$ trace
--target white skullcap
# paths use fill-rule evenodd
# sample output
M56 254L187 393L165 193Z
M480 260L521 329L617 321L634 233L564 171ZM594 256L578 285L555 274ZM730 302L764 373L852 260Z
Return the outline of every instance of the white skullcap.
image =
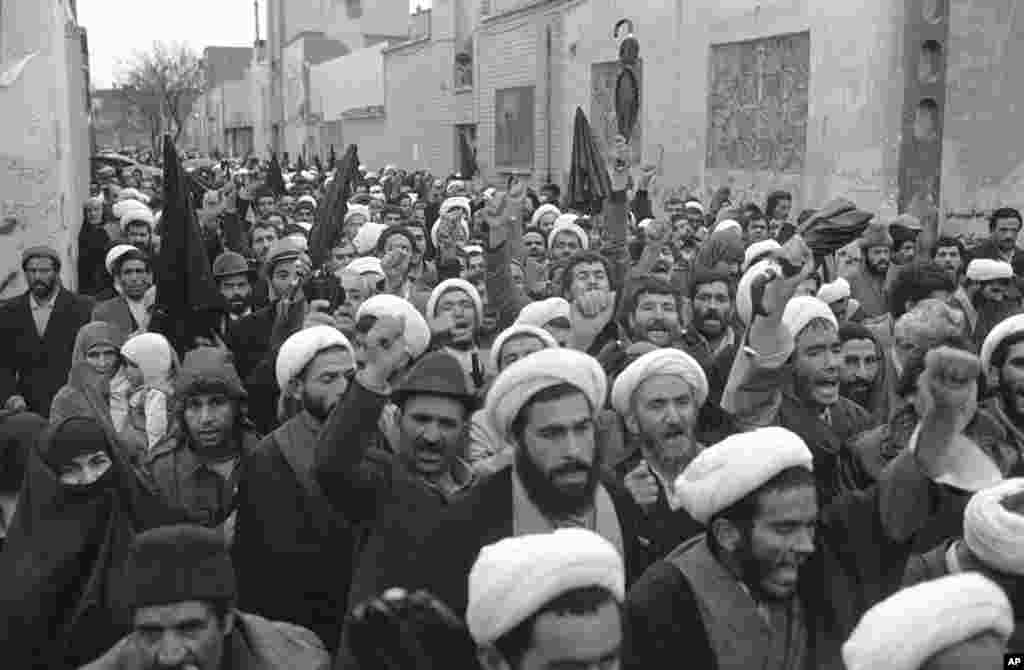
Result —
M146 223L151 229L155 224L155 219L153 213L147 208L145 209L132 209L125 213L121 218L120 223L122 230L126 229L129 224L133 222L141 222Z
M581 249L585 250L589 248L589 236L584 229L575 222L579 217L569 214L563 214L557 219L548 236L547 244L549 249L553 246L555 240L560 233L565 232L571 232L578 238Z
M605 588L621 603L625 597L625 573L623 559L613 545L601 536L591 531L578 528L565 528L551 532L510 537L484 547L480 552L469 574L466 622L474 641L481 646L493 643L556 598L575 589L598 586Z
M966 279L974 281L987 281L1005 279L1011 279L1013 276L1013 269L1011 264L1004 261L989 259L974 259L969 263L965 273Z
M737 221L733 219L724 219L715 225L712 232L722 232L730 229L734 229L742 235L743 230L741 224Z
M120 191L117 196L119 201L134 200L147 205L150 200L149 196L134 188L127 188Z
M431 240L435 247L439 246L438 236L440 229L441 222L439 219L432 227L430 232ZM470 230L465 218L459 218L459 224L466 238L468 238L470 234Z
M379 238L387 226L383 224L371 221L367 221L357 231L352 243L358 253L363 254L371 253L376 248Z
M139 367L146 384L154 384L167 380L172 371L175 359L175 355L168 340L161 334L150 332L146 332L129 338L122 347L121 352L127 359Z
M450 195L460 190L465 190L466 186L464 182L460 180L452 180L446 188L446 195Z
M369 207L365 205L348 203L347 206L347 210L344 219L344 223L348 223L351 217L355 215L362 215L366 221L370 221L371 217L371 213Z
M702 214L707 213L704 207L698 200L689 200L684 203L684 209L694 209L698 210Z
M1007 508L1002 504L1004 499L1024 491L1024 478L1009 479L973 494L966 507L964 515L964 540L971 552L985 564L1005 574L1024 575L1024 516Z
M112 207L112 213L116 218L121 219L129 213L144 211L142 212L151 212L148 206L137 200L130 199L116 202Z
M311 195L306 194L302 196L298 199L296 204L311 204L314 208L317 207L317 200Z
M471 214L472 210L469 198L462 196L453 196L444 200L439 209L439 216L443 216L448 213L451 209L458 208L464 210L468 218Z
M300 173L300 175L304 180L309 181L313 181L316 177L316 173L311 170L305 170Z
M647 227L654 222L654 218L646 218L639 221L637 227L642 230L646 230Z
M699 453L675 482L675 504L682 506L698 522L707 525L713 516L744 498L788 468L801 467L812 470L812 455L808 447L798 435L782 427L767 427L732 435Z
M847 670L919 670L931 657L984 632L993 631L1006 640L1013 633L1014 623L1012 607L1003 589L978 573L964 572L920 583L901 590L868 610L842 648L842 654Z
M467 245L463 248L463 252L467 255L475 255L473 254L482 255L484 252L483 247L479 245Z
M355 318L357 322L364 316L374 316L378 318L385 316L404 317L404 336L411 355L414 359L423 355L429 346L431 335L429 325L421 313L407 300L391 294L378 294L364 301L358 310Z
M782 323L795 339L805 327L812 321L818 319L825 319L838 329L838 322L834 314L827 304L818 298L811 296L797 296L788 301L783 312Z
M851 297L851 288L849 283L845 278L839 277L835 281L822 285L817 294L817 298L827 304L830 304L836 301Z
M487 395L485 411L495 428L503 437L508 438L511 425L522 408L536 394L548 388L566 383L579 389L588 399L595 414L604 406L607 389L607 376L596 359L580 351L558 348L537 352L514 363L499 373Z
M742 267L744 271L750 267L751 263L760 256L764 254L777 251L782 248L779 242L772 238L762 240L749 245L745 251Z
M631 399L636 390L649 378L659 375L679 376L691 387L697 407L702 406L707 398L709 387L706 375L698 362L690 355L678 349L672 348L659 348L641 356L627 366L616 378L611 391L611 405L622 417L631 414Z
M571 320L571 304L562 297L552 297L544 300L527 303L520 311L515 323L532 325L542 328L556 318L563 318Z
M105 260L105 267L108 273L113 275L113 268L116 262L126 253L139 250L135 246L126 244L118 244L111 248L107 253Z
M483 306L481 296L475 287L466 280L459 278L451 278L443 281L434 288L429 297L426 306L426 313L429 318L436 318L436 304L446 292L454 290L460 290L466 293L474 303L478 320L483 318Z
M980 351L980 356L983 372L989 374L993 355L1003 341L1019 332L1024 331L1024 314L1018 314L1007 318L999 322L988 334L982 344Z
M541 218L546 215L550 214L554 214L556 218L561 216L562 213L558 207L550 203L546 203L539 206L534 212L531 219L531 227L538 227Z
M364 256L352 260L344 267L344 272L353 273L358 275L362 275L368 273L373 273L381 276L385 276L381 262L379 258L371 256Z
M493 342L490 352L490 359L491 369L495 371L500 370L501 349L511 339L523 336L530 336L540 340L545 348L559 348L558 343L549 332L539 327L520 323L516 323L499 333Z
M292 379L302 372L319 353L332 348L340 347L345 349L352 358L353 367L355 363L355 352L347 337L336 328L325 325L316 325L298 331L285 340L278 352L275 365L276 379L279 388L283 391Z

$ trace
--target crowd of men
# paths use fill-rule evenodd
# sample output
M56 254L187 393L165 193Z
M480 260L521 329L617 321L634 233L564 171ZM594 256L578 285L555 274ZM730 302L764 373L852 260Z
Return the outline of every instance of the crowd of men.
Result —
M79 238L76 293L63 286L62 256L47 246L26 249L21 260L28 291L0 306L0 646L9 667L88 670L468 669L661 668L809 670L1002 669L1005 651L1024 651L1024 503L1024 330L1020 212L1006 207L990 214L990 239L969 250L930 216L870 222L831 254L811 250L802 233L809 221L837 221L851 208L839 201L796 213L790 193L773 192L764 204L672 198L653 216L654 168L630 169L621 138L609 159L610 197L591 215L561 205L557 185L531 189L515 178L497 188L459 177L362 168L323 267L312 268L309 237L335 172L286 166L280 187L258 161L206 169L198 226L224 309L216 328L180 351L151 325L163 224L160 184L108 169L97 173Z

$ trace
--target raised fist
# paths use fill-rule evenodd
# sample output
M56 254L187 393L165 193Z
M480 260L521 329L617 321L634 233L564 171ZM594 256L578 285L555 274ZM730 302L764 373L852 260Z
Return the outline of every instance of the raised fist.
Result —
M978 379L981 373L981 363L977 356L969 352L949 347L941 347L928 352L925 359L925 370L919 382L919 389L933 401L935 410L941 413L952 412L959 414L969 411L972 417L976 407L978 384Z
M652 505L657 503L660 491L658 483L646 461L641 461L632 471L627 474L624 480L624 485L638 505L643 506Z

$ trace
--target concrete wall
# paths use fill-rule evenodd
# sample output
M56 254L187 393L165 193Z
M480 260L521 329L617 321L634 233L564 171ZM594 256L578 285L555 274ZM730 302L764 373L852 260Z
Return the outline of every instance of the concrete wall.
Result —
M322 115L324 121L338 120L345 110L361 107L385 105L384 62L383 52L387 45L379 44L321 64L310 67L311 112Z
M983 218L988 211L999 206L1024 207L1024 139L1020 131L1020 115L1024 108L1024 76L1020 73L1024 59L1024 9L1017 0L953 0L951 4L947 67L947 90L943 153L942 198L948 229L987 235L987 225Z
M0 128L0 221L13 216L17 223L0 225L0 298L9 298L27 289L20 268L20 254L27 247L39 244L51 244L63 257L62 279L66 287L75 288L78 231L82 220L82 205L88 193L83 176L88 174L88 154L83 154L82 129L78 115L84 104L84 90L70 88L81 83L80 75L69 73L69 68L83 65L81 58L68 53L70 49L80 50L80 36L67 3L61 0L24 0L3 3L3 20L0 24L0 70L14 79L11 84L0 88L0 109L4 109L4 121ZM15 78L13 69L26 55L31 57Z

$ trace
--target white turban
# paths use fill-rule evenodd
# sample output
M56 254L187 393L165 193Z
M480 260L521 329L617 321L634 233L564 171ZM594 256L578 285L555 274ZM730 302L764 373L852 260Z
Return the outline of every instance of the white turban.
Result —
M798 296L793 298L786 304L781 321L795 339L805 327L812 321L818 319L824 319L838 329L838 322L834 314L827 304L818 298L811 296Z
M460 180L452 180L446 188L446 195L452 196L455 193L461 190L465 190L466 186L464 182Z
M516 320L516 324L527 324L542 328L556 318L571 319L571 304L562 297L552 297L544 300L529 303L521 309Z
M974 494L967 504L964 515L964 540L973 554L985 564L1006 574L1024 575L1024 516L1003 506L1004 499L1024 491L1024 478L1012 478Z
M385 316L397 317L403 317L405 326L403 334L412 357L417 359L424 354L429 346L431 335L429 325L420 312L407 300L391 294L380 294L371 297L362 303L358 310L355 318L357 322L364 316L374 316L378 318Z
M818 299L828 304L847 298L851 298L851 288L849 283L845 278L839 277L834 281L823 285L819 290L817 294Z
M439 216L443 216L448 213L451 209L456 208L463 209L467 218L472 214L472 210L469 198L462 196L453 196L455 197L450 197L443 201L439 210Z
M138 212L151 212L150 207L137 200L131 199L129 200L122 200L115 203L112 207L112 212L115 217L122 220L127 214Z
M552 204L548 203L540 206L533 213L531 220L531 227L538 227L541 218L549 214L554 214L556 218L561 216L561 212L559 208Z
M155 224L155 219L153 213L148 209L134 209L127 212L121 217L120 223L122 230L126 229L128 225L133 222L141 222L145 223L152 229Z
M438 238L440 226L442 222L439 219L432 227L430 232L431 240L435 247L439 246ZM470 230L465 218L459 218L459 224L466 238L468 239L470 234Z
M318 204L315 198L311 195L306 194L302 196L298 199L296 204L309 204L316 208Z
M105 258L105 267L108 273L112 275L114 271L113 268L116 262L126 253L137 250L136 246L125 244L118 244L109 250Z
M571 232L578 238L581 249L585 250L589 248L589 236L584 229L575 222L579 218L574 215L562 215L555 223L548 236L548 249L552 248L553 244L559 233L566 232Z
M611 391L611 405L622 417L631 414L631 399L636 390L648 379L657 375L666 375L679 376L691 387L696 405L700 408L706 400L709 390L707 378L699 363L690 355L678 349L672 348L659 348L641 356L627 366L616 378Z
M802 467L812 471L812 455L808 447L798 435L782 427L767 427L732 435L699 453L675 482L675 504L684 508L696 520L706 526L714 515L736 503L788 468Z
M302 372L311 361L320 353L328 349L340 347L345 349L352 358L353 366L355 365L355 352L347 337L336 328L325 325L317 325L300 330L292 335L283 343L278 352L275 365L276 378L279 389L284 390L292 379Z
M983 371L988 374L992 365L992 356L1006 338L1024 331L1024 314L1018 314L1007 318L999 322L988 334L982 344L980 352L980 357Z
M1014 274L1012 265L1004 261L989 259L974 259L968 264L965 275L967 280L978 281L987 281L1005 279L1012 279Z
M742 235L743 230L741 224L737 221L733 219L725 219L716 224L711 233L719 232L723 232L732 228Z
M379 238L387 226L383 224L371 221L367 221L358 230L353 239L353 245L356 249L357 253L364 254L370 253L376 248Z
M564 383L578 388L588 399L595 414L604 406L607 390L607 378L603 369L596 359L580 351L558 348L537 352L509 366L498 375L487 395L485 410L492 424L503 438L508 439L511 426L520 411L534 395L544 390Z
M122 347L121 352L125 358L137 365L142 373L144 382L149 385L154 385L169 381L176 359L176 355L167 339L158 333L145 332L128 339Z
M362 215L366 221L370 221L371 217L371 213L369 207L365 205L349 203L347 206L346 214L344 219L344 223L348 223L351 217L355 215Z
M646 230L647 227L654 222L654 218L645 218L640 220L636 227L642 230Z
M483 318L483 306L481 296L475 287L466 280L459 278L451 278L443 281L434 288L429 297L426 306L426 315L430 318L435 318L437 304L440 299L447 291L458 290L465 292L473 302L478 320Z
M683 204L685 209L694 209L698 211L702 214L707 213L704 207L698 200L690 200Z
M344 267L344 272L352 273L360 275L371 273L377 274L383 277L384 273L380 259L372 256L364 256L352 260Z
M507 328L497 335L491 347L490 354L491 369L495 371L500 370L501 349L510 339L523 336L529 336L540 340L545 348L559 348L558 343L551 334L542 328L530 325L517 323Z
M482 549L469 574L467 624L474 641L479 645L492 644L554 599L574 589L597 586L605 588L621 603L625 596L625 575L623 559L612 544L592 531L576 528L567 528L548 533L531 534L503 539Z
M147 205L150 201L149 196L134 188L127 188L120 191L117 196L119 201L134 200Z
M764 254L777 251L782 248L778 241L770 238L750 244L745 251L742 267L744 271L753 263L755 259Z
M475 245L467 245L463 248L463 252L467 255L483 255L484 251L482 246L473 244Z
M992 631L1007 640L1015 628L1012 607L1003 589L979 573L967 572L938 578L903 589L868 610L841 649L847 670L919 670L926 662L937 654L982 633Z

